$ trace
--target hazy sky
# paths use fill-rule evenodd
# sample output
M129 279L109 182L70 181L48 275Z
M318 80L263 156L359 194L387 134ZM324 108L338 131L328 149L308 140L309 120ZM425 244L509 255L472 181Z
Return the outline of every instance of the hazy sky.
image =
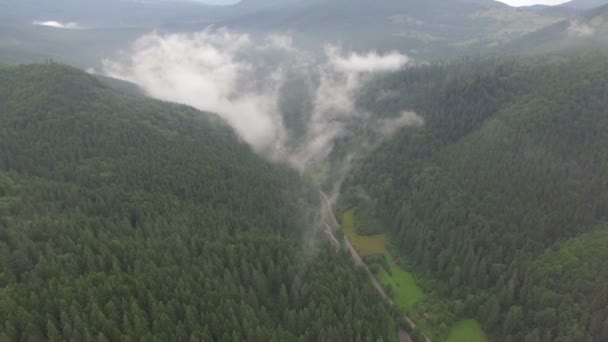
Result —
M567 2L570 0L498 0L508 4L512 6L526 6L538 4L555 5ZM232 4L238 2L238 0L197 0L199 1L212 4Z
M526 6L539 4L552 5L556 5L564 3L570 1L568 0L502 0L500 1L508 4L512 6Z
M208 4L215 5L230 5L239 2L239 0L195 0L201 2Z

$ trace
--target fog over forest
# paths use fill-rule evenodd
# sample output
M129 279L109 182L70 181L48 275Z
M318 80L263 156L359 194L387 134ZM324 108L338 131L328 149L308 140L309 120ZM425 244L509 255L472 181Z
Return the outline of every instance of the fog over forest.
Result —
M56 0L0 0L0 341L236 341L533 342L608 342L608 149L608 4L606 0L540 1L448 0Z

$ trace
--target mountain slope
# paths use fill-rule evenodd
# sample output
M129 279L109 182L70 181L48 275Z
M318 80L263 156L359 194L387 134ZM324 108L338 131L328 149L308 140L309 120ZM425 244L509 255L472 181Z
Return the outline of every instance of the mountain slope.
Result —
M98 66L102 60L115 54L121 49L127 48L130 43L149 31L141 28L82 29L72 30L43 26L27 25L25 26L0 26L0 62L7 64L43 63L49 60L58 61L85 68ZM88 48L82 49L82 45Z
M535 5L523 7L524 8L539 13L546 15L553 15L567 17L574 16L582 13L589 10L608 4L607 0L574 0L558 5Z
M0 11L0 21L5 28L0 28L0 35L6 29L8 38L0 41L0 61L13 61L2 56L10 53L12 57L22 50L33 56L45 55L60 61L88 67L120 49L132 39L127 29L145 31L156 29L162 32L192 32L204 30L210 26L227 28L254 35L287 34L294 36L296 44L317 50L329 43L358 50L402 51L419 60L443 59L447 56L476 53L537 30L564 18L564 13L540 14L532 10L513 8L499 2L488 0L474 0L424 1L419 0L371 2L367 0L339 1L319 0L244 1L232 6L213 7L186 1L163 1L153 2L88 0L85 5L79 1L67 0L57 3L35 0L20 1L0 0L0 7L7 11ZM48 34L30 27L34 21L52 21L73 23L86 30L60 29ZM84 55L76 42L69 44L71 39L81 38L96 42L97 50ZM36 41L45 41L39 50Z
M608 4L603 6L586 11L578 15L551 25L536 32L531 33L513 41L500 48L499 52L532 54L547 53L568 53L583 50L604 50L608 49Z
M559 6L561 7L572 8L580 10L587 10L602 6L608 4L607 0L573 0L568 2L561 5Z
M446 306L449 313L431 313L435 326L458 318L477 317L495 340L555 341L560 340L602 341L608 338L606 271L606 245L593 240L605 237L608 199L608 155L605 145L608 66L606 56L600 54L567 58L541 58L530 60L475 61L418 68L403 72L378 82L361 102L377 113L414 110L425 119L425 127L407 129L380 147L357 167L345 190L345 202L371 201L358 194L367 194L393 238L394 245L406 260L408 267L423 279L431 278L431 289L450 301ZM433 302L420 306L417 311L433 310Z
M127 0L60 0L56 1L34 0L0 0L0 18L3 25L28 25L35 21L46 21L73 22L85 27L153 27L176 20L202 20L212 15L216 15L222 11L222 7L210 6L194 1L149 1Z
M181 106L125 95L108 87L99 80L76 69L52 64L0 68L0 322L0 340L196 340L325 341L367 339L396 340L397 329L393 314L349 259L315 239L308 210L318 197L293 172L271 164L252 153L218 117ZM305 241L317 241L316 248Z
M504 41L538 29L556 21L554 16L541 16L531 11L519 10L495 1L470 1L464 0L434 1L384 1L371 4L368 0L342 1L315 0L317 1L276 1L270 5L256 1L244 1L240 6L253 8L257 6L258 10L221 22L229 27L237 28L241 30L266 33L270 31L289 32L309 44L318 44L321 37L326 41L337 43L358 49L402 50L423 59L435 59L443 57L447 54L462 53L464 49L478 49Z

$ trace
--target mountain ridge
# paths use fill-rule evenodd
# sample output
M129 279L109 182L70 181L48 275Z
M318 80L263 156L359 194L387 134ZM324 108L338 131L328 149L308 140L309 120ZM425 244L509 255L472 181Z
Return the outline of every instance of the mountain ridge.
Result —
M563 54L574 53L581 50L597 50L604 51L608 49L608 41L607 37L608 29L608 4L588 10L529 34L509 42L504 46L499 48L498 51L514 54L528 54L557 53Z
M478 318L492 340L520 340L547 341L563 339L601 341L607 338L606 304L608 289L603 285L608 274L599 259L607 252L604 244L593 242L593 235L605 242L607 213L602 203L606 203L604 175L608 173L608 155L602 145L606 119L607 64L606 53L588 53L568 56L517 57L464 61L420 67L402 71L370 86L371 94L363 93L368 110L380 114L406 108L416 111L425 121L425 126L405 129L361 161L345 184L343 208L373 207L377 219L385 218L385 230L407 270L413 272L435 295L414 309L422 320L426 312L435 325L450 325L458 314ZM376 91L396 94L393 98L383 99ZM567 261L572 252L582 259ZM550 267L563 267L569 271L562 272Z
M397 322L391 309L345 256L339 254L316 235L313 213L319 195L294 171L269 162L252 152L220 118L212 114L200 112L190 107L158 101L115 90L96 77L71 67L55 64L0 66L0 239L0 339L5 340L171 340L257 340L264 341L309 340L335 340L343 336L397 341Z

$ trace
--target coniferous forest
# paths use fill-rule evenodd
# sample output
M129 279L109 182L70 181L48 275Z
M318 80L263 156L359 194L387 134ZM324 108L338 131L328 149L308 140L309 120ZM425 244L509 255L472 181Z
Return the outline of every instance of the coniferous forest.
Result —
M404 259L407 269L426 282L433 297L448 298L446 311L432 319L449 324L456 317L476 317L493 341L608 341L608 228L606 224L608 201L608 154L605 146L608 136L608 57L599 53L587 53L574 56L469 59L417 67L375 79L360 96L360 105L381 116L407 109L414 111L424 118L425 126L406 128L360 162L347 182L344 201L353 203L361 193L372 199L377 218L384 222L395 248ZM423 303L420 310L428 309L432 303Z
M0 339L8 341L70 340L307 341L396 341L400 315L379 296L363 271L355 267L346 252L337 252L311 229L319 194L296 172L255 155L219 117L183 106L148 99L67 66L48 64L0 68L0 305ZM424 125L402 129L364 158L356 160L344 186L342 201L354 203L365 193L365 213L375 232L386 229L406 268L422 280L429 295L419 310L432 308L434 297L448 299L434 320L449 324L460 317L476 317L492 340L522 341L602 341L608 338L607 207L606 111L608 58L600 53L550 58L503 58L467 60L421 66L375 78L358 94L358 105L383 118L401 110L413 110L424 119Z
M67 66L51 64L0 68L0 341L396 341L397 317L368 282L366 273L356 269L346 254L338 253L308 230L311 216L305 208L316 205L317 193L296 173L283 166L271 164L253 153L219 118L184 106L169 104L114 90L94 77Z
M601 0L576 0L552 7L521 0L533 6L516 8L511 0L340 1L208 0L186 1L96 0L86 1L0 0L0 341L202 341L489 342L608 342L608 4ZM189 104L209 112L151 97ZM87 72L51 60L86 68ZM44 63L8 66L1 63Z

